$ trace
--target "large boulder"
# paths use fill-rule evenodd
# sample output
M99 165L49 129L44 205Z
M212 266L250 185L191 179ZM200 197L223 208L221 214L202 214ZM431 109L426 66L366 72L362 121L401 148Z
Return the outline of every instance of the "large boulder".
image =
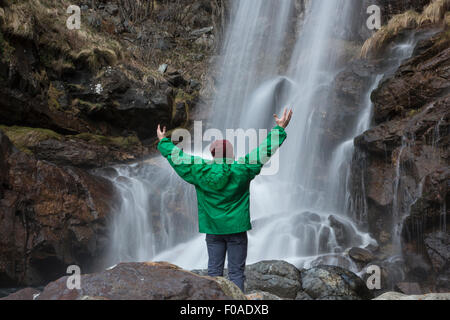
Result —
M295 299L302 286L301 283L301 278L300 271L295 266L284 261L277 261L264 261L253 264L246 267L246 291L264 291L282 298Z
M78 300L90 297L112 300L228 300L233 299L224 293L219 283L213 278L200 276L170 264L162 262L148 262L144 263L121 263L110 269L92 274L81 275L81 289L67 289L67 283L68 277L63 277L47 285L36 300Z
M303 291L316 300L359 300L372 298L372 294L367 287L363 280L353 273L340 267L324 265L301 271Z
M54 279L66 273L67 265L74 264L89 268L94 257L100 263L98 258L104 250L108 241L106 222L113 203L114 189L111 183L105 179L97 177L77 168L61 167L36 159L16 149L0 130L0 281L3 285L26 284L40 284Z
M264 296L264 293L286 299L295 299L298 293L301 289L301 278L300 271L293 265L285 261L277 260L273 260L271 261L263 261L246 266L245 274L246 278L245 285L245 292L248 294L257 293L257 296ZM208 274L207 270L192 270L192 272L204 276ZM224 268L224 276L228 277L228 270Z

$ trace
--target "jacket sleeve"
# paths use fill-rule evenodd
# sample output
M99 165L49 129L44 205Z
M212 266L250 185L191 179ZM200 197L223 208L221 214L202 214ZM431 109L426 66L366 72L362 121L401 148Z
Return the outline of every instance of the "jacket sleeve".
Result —
M202 164L204 160L202 158L193 156L185 153L183 150L174 145L172 141L168 138L163 138L159 143L157 148L161 152L162 156L166 158L175 171L182 179L191 184L196 184L196 178L194 173L193 175L193 169L195 165Z
M275 154L275 153L283 143L287 137L285 129L279 126L275 126L269 133L267 137L259 146L259 147L253 150L248 154L246 156L239 159L238 163L246 165L247 172L250 180L254 179L258 175L259 175L263 166L269 161L271 156Z

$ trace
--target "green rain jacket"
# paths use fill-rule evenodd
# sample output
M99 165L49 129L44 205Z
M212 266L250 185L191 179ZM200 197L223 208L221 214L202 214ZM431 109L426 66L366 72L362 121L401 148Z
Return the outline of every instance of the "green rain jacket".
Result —
M195 186L197 195L198 206L199 228L200 233L214 234L215 235L240 233L251 229L250 216L250 183L260 173L263 166L284 142L287 136L285 131L281 126L276 126L270 132L265 140L258 147L245 156L240 158L236 161L232 159L221 159L207 160L186 154L179 148L175 146L169 138L162 139L158 145L158 149L169 162L179 176L187 182Z

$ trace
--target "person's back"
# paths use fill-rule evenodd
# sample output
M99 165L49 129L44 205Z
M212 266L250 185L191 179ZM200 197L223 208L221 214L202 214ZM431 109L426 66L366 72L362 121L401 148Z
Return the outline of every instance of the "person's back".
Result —
M288 124L293 113L285 110L282 120L276 117L278 125L273 128L265 140L254 150L244 157L234 160L231 144L227 141L217 141L212 144L211 152L214 156L214 160L207 160L186 154L173 144L171 140L165 137L165 127L163 132L158 125L158 132L159 142L158 149L176 171L179 176L189 183L195 186L197 194L199 223L199 232L208 234L206 238L209 256L208 271L209 276L222 276L226 252L228 251L229 272L230 280L234 281L244 292L244 273L247 250L247 231L251 229L250 214L250 183L260 172L264 165L282 144L285 140L287 135L284 129Z

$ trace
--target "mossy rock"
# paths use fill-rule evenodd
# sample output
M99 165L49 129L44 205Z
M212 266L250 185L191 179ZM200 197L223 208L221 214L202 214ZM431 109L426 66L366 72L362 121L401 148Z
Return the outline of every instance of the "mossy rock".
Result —
M47 94L48 98L48 105L51 111L52 110L61 110L60 98L65 95L64 91L58 89L52 84L50 84Z
M72 101L72 106L76 107L82 111L88 114L102 109L106 106L102 103L94 103L80 99L76 99Z
M418 13L412 10L410 10L400 14L393 16L386 26L384 26L365 42L361 50L360 56L363 58L367 58L378 57L383 51L390 42L405 29L413 29L417 27L420 16Z
M88 133L81 133L81 134L70 136L72 138L84 140L84 141L107 146L111 147L115 147L126 150L141 145L140 139L136 136L132 136L122 137L123 136L113 137L105 136Z
M191 95L187 93L184 90L178 89L175 98L175 105L176 103L185 102L190 102L195 100L195 96Z
M117 63L118 59L116 54L113 50L105 48L100 48L94 47L96 48L86 49L81 51L76 55L75 60L79 62L84 64L91 72L96 72L100 69L105 66L113 66Z
M30 149L38 144L42 141L51 139L62 140L64 137L57 133L51 130L47 129L16 126L8 126L0 125L0 129L4 132L15 146L20 150L31 155L32 153Z

